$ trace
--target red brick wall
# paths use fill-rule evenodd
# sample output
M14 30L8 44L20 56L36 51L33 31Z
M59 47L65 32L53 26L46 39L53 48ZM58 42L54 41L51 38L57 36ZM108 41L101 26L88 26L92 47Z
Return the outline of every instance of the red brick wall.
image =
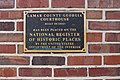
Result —
M77 80L75 79L82 80L119 80L120 78L120 0L0 0L0 80L3 79L15 80L19 79L30 80L41 80L45 79L50 80ZM86 10L87 12L87 22L86 20L87 28L87 52L85 53L24 53L23 50L23 33L24 35L23 28L23 22L24 24L23 16L23 12L26 11L32 11L30 10L35 10L39 11L44 10Z

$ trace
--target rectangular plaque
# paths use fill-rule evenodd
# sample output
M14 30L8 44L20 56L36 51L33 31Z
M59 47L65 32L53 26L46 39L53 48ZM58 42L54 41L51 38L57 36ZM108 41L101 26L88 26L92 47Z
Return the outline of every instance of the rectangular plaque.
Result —
M86 22L85 24L86 18L86 12L84 11L41 11L39 12L34 11L30 12L25 12L24 15L25 19L24 26L25 30L24 28L24 52L86 52Z

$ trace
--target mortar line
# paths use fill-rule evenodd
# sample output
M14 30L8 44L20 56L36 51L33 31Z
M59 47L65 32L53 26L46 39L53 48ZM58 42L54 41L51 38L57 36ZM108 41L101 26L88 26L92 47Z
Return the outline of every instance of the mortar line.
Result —
M103 67L104 65L104 56L102 54L101 59L102 57L102 62L101 60Z
M102 42L105 43L105 39L106 37L105 36L106 32L102 32Z
M68 56L65 56L65 64L67 67L68 63Z
M33 56L30 56L30 66L32 66L32 64Z
M86 32L104 32L115 33L120 33L120 31L116 30L112 31L114 30L108 30L104 31L100 30L89 30Z
M16 55L18 51L18 45L16 43Z
M15 19L7 20L1 19L0 22L13 22L17 21L15 22L20 21L25 21L22 19Z
M85 0L85 7L87 10L88 6L88 2L89 1Z
M86 21L86 32L88 32L89 28L89 23L87 19Z
M90 77L89 74L89 68L87 66L87 77L89 78Z
M15 4L14 2L14 9L16 9L16 0L14 0Z
M19 67L17 67L17 73L16 71L17 76L15 77L19 77Z
M66 80L70 79L74 80L72 79L76 80L80 79L78 80L89 79L120 79L120 76L99 76L97 77L88 77L90 78L86 77L53 77L55 78L49 77L24 77L24 79L61 79L59 80L64 79L68 79ZM0 79L23 79L23 77L0 77Z
M64 68L62 69L67 68L67 69L72 68L115 68L120 67L120 65L80 65L82 66L79 65L75 66L77 65L73 66L67 66L61 65L63 66L50 65L45 65L47 66L41 65L32 65L34 66L28 65L0 65L0 68L10 68L8 67L15 68L17 67L22 68Z
M110 20L98 19L86 19L89 21L93 21L106 22L120 22L119 18L118 20L114 19L115 20Z
M54 78L54 68L52 68L52 78Z
M0 44L23 44L23 42L0 42Z
M105 10L103 10L102 13L103 20L106 20Z
M97 19L87 19L87 21L99 21L104 22L102 21L107 22L120 22L119 18L117 21L116 19L112 20L108 19L109 20ZM20 22L25 20L22 19L15 19L7 20L1 19L0 22L15 22L13 21Z
M89 54L89 51L88 44L86 44L86 53Z
M0 9L0 11L4 11L17 10L15 11L22 10L99 10L112 11L120 11L120 8L115 9L117 8L103 8L105 9L97 8L50 8L52 9L46 8L13 8L11 9Z
M24 31L0 31L0 33L24 33Z
M87 54L85 53L72 53L60 54L53 54L55 55L47 54L28 54L30 53L26 54L7 54L3 53L1 54L0 55L1 56L22 56L20 57L26 56L27 57L36 55L34 56L50 56L59 57L57 56L61 57L65 57L66 55L67 54L69 56L102 56L100 55L109 56L114 56L112 55L117 56L117 55L120 56L120 54L118 53L113 53L107 54L109 53L104 53L100 54L102 53L96 53L98 54L94 53Z
M14 31L17 31L17 23L18 22L14 21Z
M87 42L87 44L120 44L120 42L104 42L106 43L102 42Z
M52 5L52 0L49 0L49 9L53 8L52 7L52 6L51 3Z

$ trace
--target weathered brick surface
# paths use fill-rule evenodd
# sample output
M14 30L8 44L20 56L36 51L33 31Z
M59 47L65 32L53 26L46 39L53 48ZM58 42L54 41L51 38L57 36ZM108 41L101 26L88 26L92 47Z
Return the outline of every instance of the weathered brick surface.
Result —
M120 33L106 33L106 39L104 39L108 42L120 42Z
M17 7L18 8L44 8L48 7L48 0L16 0L17 2L16 1Z
M16 46L14 45L0 45L0 54L4 53L7 54L12 53L12 54L16 52Z
M0 11L0 19L23 19L23 11Z
M18 45L18 49L17 53L20 54L24 53L24 46L22 45Z
M93 21L95 22L91 21L89 23L89 29L94 30L104 30L102 31L107 30L120 30L120 26L119 28L120 25L120 22L105 22L101 21L103 22Z
M65 63L65 58L63 57L56 57L48 56L50 57L46 56L44 57L33 57L32 64L35 65L64 65Z
M13 8L14 6L14 4L15 0L0 0L0 9Z
M48 68L20 68L19 71L19 76L33 77L51 77L52 73L51 75L52 72L52 69Z
M23 40L23 34L19 33L1 33L0 36L0 42L22 42Z
M85 0L52 0L52 7L55 8L84 8L85 6Z
M120 0L88 0L88 7L91 8L120 8Z
M29 65L30 61L29 57L24 57L10 56L0 56L0 65Z
M90 76L93 76L91 77L96 76L120 76L120 68L90 68L89 70Z
M98 11L97 9L97 11L93 10L87 10L87 19L102 19L102 11Z
M23 22L17 22L17 31L23 31L24 29Z
M83 68L58 68L54 70L54 76L57 77L75 77L86 76L87 74L87 69Z
M73 65L71 66L76 65L101 65L101 57L99 56L71 56L69 57L68 58L68 65Z
M87 42L102 42L102 33L87 33Z
M119 14L120 16L120 11L107 11L106 14L106 19L117 20L119 20L120 18Z
M0 77L15 77L17 75L16 70L16 68L0 68Z
M0 22L0 31L13 31L14 29L14 22Z
M105 56L104 59L104 64L107 65L119 65L120 63L120 56Z
M120 53L120 45L118 44L90 44L89 47L89 52L92 53Z

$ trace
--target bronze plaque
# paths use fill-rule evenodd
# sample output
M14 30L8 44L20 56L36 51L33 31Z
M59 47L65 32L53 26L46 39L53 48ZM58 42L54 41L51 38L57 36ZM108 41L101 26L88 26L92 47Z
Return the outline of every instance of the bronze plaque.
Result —
M25 19L24 26L24 52L86 52L86 12L84 11L41 11L39 12L33 11L31 12L25 12L24 15Z

